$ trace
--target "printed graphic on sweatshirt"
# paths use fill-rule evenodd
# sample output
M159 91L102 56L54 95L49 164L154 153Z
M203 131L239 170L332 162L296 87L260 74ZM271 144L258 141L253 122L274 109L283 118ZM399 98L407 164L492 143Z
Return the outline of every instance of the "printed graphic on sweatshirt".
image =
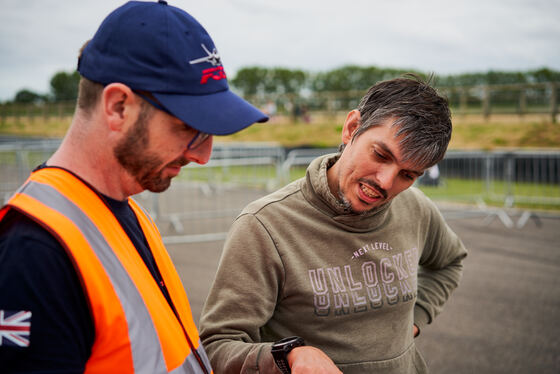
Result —
M308 272L311 285L314 295L314 311L317 316L342 315L365 312L369 310L376 310L386 305L394 305L414 300L416 293L416 285L418 254L417 248L403 251L395 251L386 243L371 243L354 252L351 260L352 264L321 268L311 269ZM385 252L377 256L365 256L366 252L377 250ZM363 259L361 266L356 267L356 259Z

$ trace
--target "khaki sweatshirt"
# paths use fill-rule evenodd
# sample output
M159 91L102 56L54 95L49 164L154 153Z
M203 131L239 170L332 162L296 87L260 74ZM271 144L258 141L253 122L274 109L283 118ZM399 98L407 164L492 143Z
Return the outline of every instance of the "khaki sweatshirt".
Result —
M215 280L203 310L200 325L200 335L216 374L225 373L278 373L270 353L271 342L293 335L304 337L306 344L323 350L344 373L422 373L427 371L426 364L415 348L412 329L414 323L421 329L433 320L458 284L462 273L462 261L467 253L459 238L452 232L433 203L414 187L404 191L388 203L365 215L347 214L330 192L327 184L326 170L336 159L336 154L317 158L309 167L306 176L267 196L248 205L234 222L227 238Z

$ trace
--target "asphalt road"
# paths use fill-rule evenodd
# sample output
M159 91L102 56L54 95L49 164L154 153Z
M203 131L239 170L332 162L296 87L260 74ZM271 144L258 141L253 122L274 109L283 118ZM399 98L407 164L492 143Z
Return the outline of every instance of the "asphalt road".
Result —
M560 219L541 219L541 228L531 220L522 229L507 229L498 219L489 224L478 218L451 221L450 225L460 236L469 250L462 283L450 300L442 314L419 336L418 343L433 373L528 373L560 373Z
M456 374L469 373L560 373L560 217L541 217L538 226L536 220L529 220L523 228L506 228L499 219L484 220L482 215L468 218L454 218L449 220L449 224L463 240L469 251L461 284L452 296L441 315L422 332L417 342L433 374L452 373ZM223 242L219 241L189 244L171 244L167 246L188 292L194 316L197 322L217 267ZM517 222L518 217L511 217Z

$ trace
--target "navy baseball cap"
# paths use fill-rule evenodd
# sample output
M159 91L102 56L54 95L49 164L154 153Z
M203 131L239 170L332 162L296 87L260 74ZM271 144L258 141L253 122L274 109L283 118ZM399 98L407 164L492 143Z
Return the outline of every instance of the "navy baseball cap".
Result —
M234 133L256 122L264 122L269 119L265 114L230 90L220 56L210 36L197 20L181 9L168 5L166 1L153 2L130 1L115 10L106 17L93 37L84 49L78 62L78 71L85 78L105 85L117 82L125 84L133 90L150 92L162 105L167 111L196 130L215 135L225 135Z

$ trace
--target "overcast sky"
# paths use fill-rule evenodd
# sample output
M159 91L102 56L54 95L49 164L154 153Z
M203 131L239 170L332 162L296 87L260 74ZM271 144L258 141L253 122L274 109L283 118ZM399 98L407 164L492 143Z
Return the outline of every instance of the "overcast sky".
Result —
M169 4L182 8L198 19L211 35L222 58L226 72L232 77L239 68L257 65L271 67L297 68L309 71L325 71L347 64L413 69L442 75L493 70L527 70L545 67L560 70L560 0L335 0L170 0ZM74 71L80 46L92 36L105 16L125 1L105 0L0 0L0 101L11 99L23 87L39 93L49 93L49 79L58 71Z

